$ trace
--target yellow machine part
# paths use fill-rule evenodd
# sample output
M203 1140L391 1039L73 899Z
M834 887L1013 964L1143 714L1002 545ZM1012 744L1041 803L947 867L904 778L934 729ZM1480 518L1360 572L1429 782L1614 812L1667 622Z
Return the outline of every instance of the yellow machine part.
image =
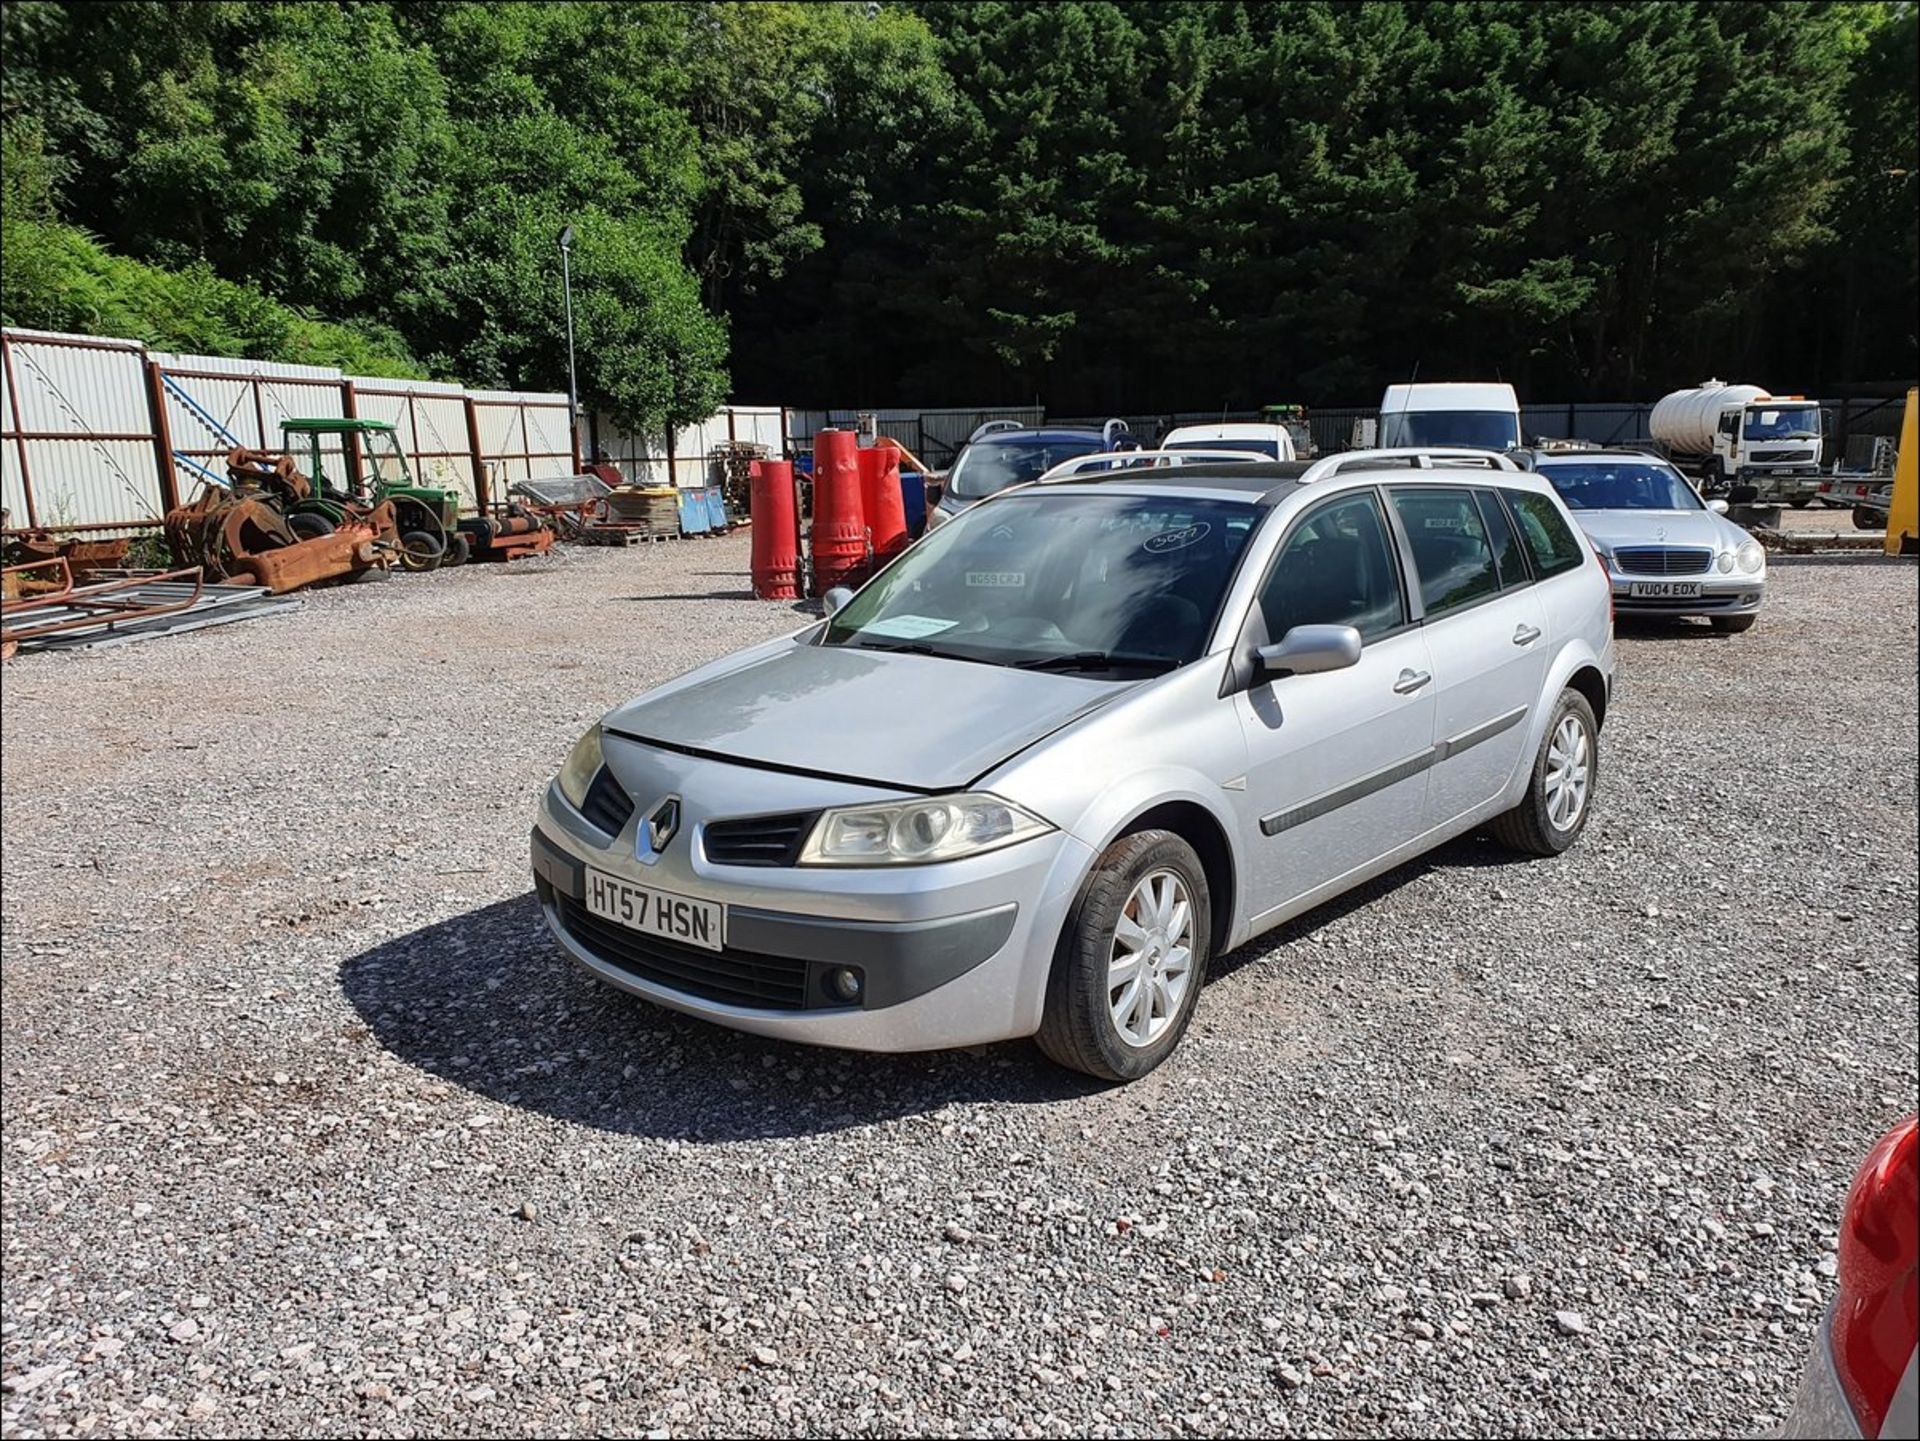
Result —
M1886 554L1899 555L1920 547L1920 389L1908 389L1886 535Z

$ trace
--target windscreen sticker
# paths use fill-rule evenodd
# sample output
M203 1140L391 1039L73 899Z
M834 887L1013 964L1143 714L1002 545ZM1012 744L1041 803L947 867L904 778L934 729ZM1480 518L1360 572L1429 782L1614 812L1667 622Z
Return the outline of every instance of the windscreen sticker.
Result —
M1012 571L972 571L965 574L965 583L968 587L981 588L1024 588L1028 579L1024 572Z
M916 639L936 634L953 627L958 621L911 614L904 614L876 620L863 627L861 633L889 638Z
M1210 533L1211 525L1206 522L1199 522L1181 528L1164 531L1150 537L1143 542L1143 550L1151 554L1159 554L1176 551L1197 544Z

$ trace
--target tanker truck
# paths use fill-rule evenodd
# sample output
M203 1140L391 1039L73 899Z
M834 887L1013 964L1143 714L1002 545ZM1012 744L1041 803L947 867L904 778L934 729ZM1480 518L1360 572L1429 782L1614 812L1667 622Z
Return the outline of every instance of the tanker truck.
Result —
M1802 396L1773 396L1762 388L1709 379L1699 386L1670 393L1654 406L1649 423L1651 436L1665 458L1698 478L1708 493L1724 493L1736 486L1752 487L1754 502L1804 507L1812 501L1818 489L1822 441L1820 406Z

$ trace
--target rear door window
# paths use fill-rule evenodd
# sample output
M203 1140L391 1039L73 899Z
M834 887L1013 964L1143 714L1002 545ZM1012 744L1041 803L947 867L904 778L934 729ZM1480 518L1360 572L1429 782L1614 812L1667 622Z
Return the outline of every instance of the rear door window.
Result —
M1531 579L1522 541L1497 493L1483 490L1474 492L1482 517L1486 525L1495 555L1502 589L1528 584Z
M1532 558L1536 574L1544 578L1573 570L1586 563L1587 557L1583 547L1553 501L1542 495L1525 491L1505 490L1503 494L1508 503Z
M1489 535L1470 491L1421 488L1391 491L1392 501L1409 541L1427 619L1433 619L1474 604L1500 591L1500 582Z

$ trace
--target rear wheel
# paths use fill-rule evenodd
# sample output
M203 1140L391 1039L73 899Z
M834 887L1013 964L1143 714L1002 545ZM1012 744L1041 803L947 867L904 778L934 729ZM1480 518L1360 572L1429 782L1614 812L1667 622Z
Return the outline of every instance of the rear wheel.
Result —
M1193 1014L1210 955L1211 901L1203 867L1189 843L1170 831L1148 830L1125 836L1109 847L1085 882L1062 935L1050 978L1045 1014L1036 1040L1042 1050L1057 1063L1109 1081L1133 1081L1151 1072L1175 1049Z
M442 566L457 566L465 564L471 556L471 540L464 532L453 532L448 537L446 551L442 561Z
M1526 794L1518 806L1495 819L1490 828L1496 839L1515 849L1543 856L1557 855L1569 848L1583 831L1590 815L1598 769L1597 724L1590 704L1582 693L1570 688L1560 693L1535 760Z
M1886 530L1886 518L1877 511L1864 506L1855 506L1851 513L1852 524L1855 529L1865 531Z
M1736 634L1751 630L1759 618L1757 613L1731 616L1714 616L1709 618L1713 629L1717 632L1725 634Z
M1812 503L1813 495L1803 493L1795 495L1789 498L1789 504L1795 509L1805 509Z

